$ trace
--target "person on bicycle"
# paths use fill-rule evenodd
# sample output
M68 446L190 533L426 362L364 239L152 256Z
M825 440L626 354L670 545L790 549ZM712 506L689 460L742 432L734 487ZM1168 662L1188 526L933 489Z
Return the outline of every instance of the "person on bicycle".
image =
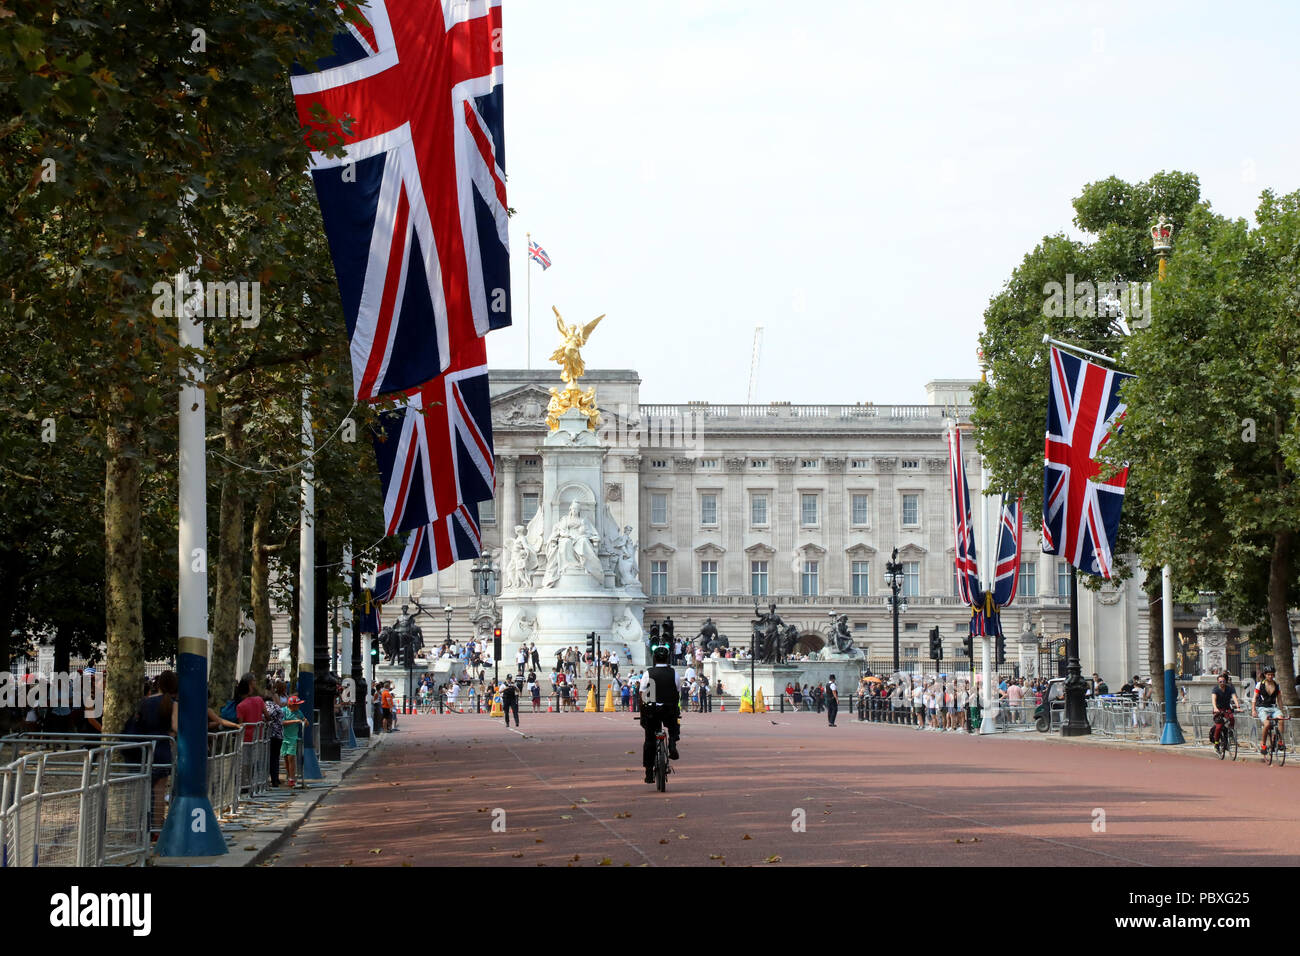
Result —
M638 688L640 702L640 721L644 730L643 761L646 783L654 783L654 765L656 753L656 736L661 727L667 727L670 758L676 760L679 756L677 745L680 734L679 718L680 682L675 670L669 665L670 648L665 644L657 644L652 647L653 665L645 671Z
M1229 726L1234 726L1233 710L1241 708L1235 689L1225 673L1218 676L1216 688L1212 692L1212 706L1214 718L1211 725L1210 734L1210 742L1213 746L1217 741L1220 729L1225 723Z
M1263 723L1263 731L1260 750L1261 754L1266 753L1269 734L1273 719L1281 719L1282 715L1280 707L1280 686L1276 681L1274 665L1268 665L1264 668L1263 677L1255 689L1252 704L1252 716L1257 716Z

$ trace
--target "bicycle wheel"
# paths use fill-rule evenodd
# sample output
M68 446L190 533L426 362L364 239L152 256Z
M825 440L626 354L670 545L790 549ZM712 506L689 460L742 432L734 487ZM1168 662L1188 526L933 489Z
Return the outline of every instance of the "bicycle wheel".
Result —
M1274 755L1276 747L1276 739L1270 730L1266 743L1266 763L1271 766L1274 760Z
M1279 767L1284 766L1287 753L1280 730L1275 736L1277 760Z
M1227 751L1227 734L1228 732L1226 728L1221 728L1219 735L1215 742L1214 748L1217 755L1221 760L1225 759Z
M1231 755L1233 761L1236 761L1238 754L1238 740L1234 730L1225 728L1227 735L1224 741L1225 748Z
M663 792L666 790L666 779L668 767L666 754L661 746L658 752L656 760L655 773L656 786L658 791Z

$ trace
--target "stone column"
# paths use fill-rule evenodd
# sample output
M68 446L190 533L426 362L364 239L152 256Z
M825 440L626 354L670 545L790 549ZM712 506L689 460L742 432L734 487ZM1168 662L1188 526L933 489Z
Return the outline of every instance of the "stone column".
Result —
M699 584L696 575L694 544L697 524L694 475L696 459L687 457L675 457L673 461L675 476L670 518L672 538L677 548L675 555L675 593L695 594L698 590Z
M723 523L723 540L726 551L720 567L719 594L742 595L748 590L748 569L746 563L748 557L744 551L744 530L748 525L747 503L743 485L743 475L746 459L740 455L726 458L727 476L725 490L719 505L720 519Z
M791 557L794 549L796 528L799 517L799 504L794 498L794 488L793 473L797 463L795 458L775 457L773 461L777 471L776 487L771 504L770 516L775 552L769 564L769 590L771 595L798 595L800 583L792 570Z
M847 529L849 517L846 513L846 502L844 472L846 459L842 457L824 457L823 462L828 475L824 522L823 543L827 550L822 576L821 590L823 594L838 596L849 594L848 577L845 573L845 549L847 545Z
M502 546L514 539L514 527L518 522L519 515L516 485L516 480L518 460L517 456L498 455L496 459L499 480L497 497Z

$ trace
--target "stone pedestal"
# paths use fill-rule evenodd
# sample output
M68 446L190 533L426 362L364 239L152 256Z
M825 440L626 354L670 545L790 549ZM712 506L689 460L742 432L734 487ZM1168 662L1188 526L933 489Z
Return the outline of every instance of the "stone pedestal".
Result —
M1228 631L1218 618L1213 608L1208 608L1204 617L1198 623L1196 628L1197 640L1200 650L1200 663L1199 676L1209 678L1212 685L1220 672L1226 671Z
M831 674L835 676L842 707L846 707L849 694L856 693L862 670L861 661L848 660L794 662L780 665L754 663L753 681L762 690L769 707L778 708L778 696L784 692L787 683L805 685L826 684ZM727 695L738 696L751 682L750 661L706 658L703 663L703 672L708 679L710 688L715 690L720 679Z

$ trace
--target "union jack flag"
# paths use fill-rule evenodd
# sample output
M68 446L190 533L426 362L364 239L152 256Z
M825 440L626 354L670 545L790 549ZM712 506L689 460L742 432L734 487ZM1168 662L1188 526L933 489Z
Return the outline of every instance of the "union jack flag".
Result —
M410 390L453 368L466 366L462 354L473 339L510 324L510 280L505 187L500 0L369 0L363 21L334 38L335 55L317 64L318 72L297 74L292 81L300 123L347 149L338 159L313 151L311 170L335 268L350 341L355 392L358 401ZM336 121L327 125L312 114L320 106ZM352 131L344 136L336 122L351 118Z
M997 556L993 594L993 602L999 609L1011 605L1017 592L1020 567L1023 523L1021 501L1017 500L1010 502L1004 501L1002 505L998 531Z
M403 400L402 408L381 414L379 430L374 434L374 446L380 473L386 534L415 530L454 513L459 507L490 499L494 496L494 461L488 377L483 340L476 339L479 364L439 376Z
M1052 347L1050 358L1050 385L1045 446L1043 521L1043 553L1060 554L1082 572L1111 578L1114 544L1120 519L1128 468L1103 480L1096 456L1108 440L1113 427L1117 432L1126 408L1119 395L1124 382L1133 376L1099 366Z
M408 537L406 548L401 559L395 567L394 581L398 582L432 575L458 561L478 557L481 549L481 535L477 504L469 503L458 507L453 513L412 531Z
M551 264L551 259L544 249L537 242L529 240L529 258L534 261L538 262L542 267L544 272Z
M397 566L396 564L378 566L375 576L375 585L372 592L373 607L377 608L382 604L393 600L397 595L398 580L396 576ZM363 621L362 632L366 630ZM378 616L375 623L378 624ZM377 629L374 633L378 633Z
M965 604L974 606L979 600L980 591L973 524L971 518L971 507L961 446L960 430L955 427L949 429L948 441L949 449L950 480L954 528L956 576L959 596Z

